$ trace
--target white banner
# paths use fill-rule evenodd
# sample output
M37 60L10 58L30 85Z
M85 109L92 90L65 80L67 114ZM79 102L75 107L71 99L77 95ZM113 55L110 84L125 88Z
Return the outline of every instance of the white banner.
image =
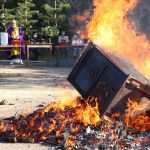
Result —
M0 41L1 45L1 46L5 46L8 45L8 33L6 32L1 32L0 35L0 39L1 43Z

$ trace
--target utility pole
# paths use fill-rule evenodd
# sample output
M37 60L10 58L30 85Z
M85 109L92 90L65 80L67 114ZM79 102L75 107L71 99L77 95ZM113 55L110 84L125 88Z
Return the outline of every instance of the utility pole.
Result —
M6 0L4 0L2 3L2 7L1 10L2 8L2 12L1 16L5 17L5 6Z
M4 1L2 4L2 10L4 13Z
M6 0L4 0L2 4L2 10L4 13L5 9L5 6Z
M57 0L55 0L55 24L57 27L57 15L56 11L57 7Z
M25 4L26 8L25 13L25 22L26 26L25 31L25 35L27 35L31 33L28 33L27 29L28 27L28 17L27 19L28 12L27 8L28 2L28 0L25 0ZM31 35L30 34L30 39L31 39ZM29 32L31 32L31 28L30 31Z
M27 13L28 15L27 8L26 9L25 12L26 20L25 18L26 25L27 27L27 20L28 22L27 17ZM26 8L28 3L28 2L29 1L25 0L25 2Z

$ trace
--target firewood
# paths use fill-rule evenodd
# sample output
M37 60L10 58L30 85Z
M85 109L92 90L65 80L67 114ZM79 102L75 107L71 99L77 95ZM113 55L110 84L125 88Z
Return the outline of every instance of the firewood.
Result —
M54 135L49 135L47 136L48 140L63 140L64 138L64 136L62 135L58 136Z
M17 143L17 137L13 136L15 137L11 137L7 138L9 139L9 142L13 143Z
M35 143L35 139L32 137L25 137L27 136L21 138L21 139L23 143Z

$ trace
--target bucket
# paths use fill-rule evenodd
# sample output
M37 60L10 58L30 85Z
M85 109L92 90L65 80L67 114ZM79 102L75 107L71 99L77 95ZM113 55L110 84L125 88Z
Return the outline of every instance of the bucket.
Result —
M6 32L1 32L0 35L0 39L1 43L0 41L1 46L7 46L8 44L8 33Z

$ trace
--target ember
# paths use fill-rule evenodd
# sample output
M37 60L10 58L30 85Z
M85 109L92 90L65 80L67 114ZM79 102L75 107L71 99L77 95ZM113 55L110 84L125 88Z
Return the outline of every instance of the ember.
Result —
M12 119L8 121L4 120L0 122L0 141L11 142L15 143L18 142L30 143L39 142L43 142L48 144L52 147L63 149L63 148L88 149L114 149L118 150L123 149L128 149L132 148L141 150L144 148L146 149L149 145L149 130L149 126L142 131L140 130L143 128L133 128L136 126L135 122L128 122L128 124L122 124L126 121L126 117L125 118L117 114L112 115L111 121L106 121L99 118L99 111L96 105L92 107L87 103L85 99L79 97L70 102L71 104L67 102L65 103L60 101L56 102L53 102L43 109L39 109L35 111L31 114L24 116L20 115L18 119ZM130 109L133 104L129 101L128 103L127 116ZM90 101L95 101L92 97L87 100ZM150 119L148 116L145 116L147 122L147 119ZM139 122L137 122L137 126L139 126Z
M87 104L85 100L81 98L77 98L76 100L72 102L72 106L68 106L70 105L59 102L56 103L54 102L50 104L46 107L42 109L37 110L31 114L24 116L20 115L18 119L13 119L8 121L4 121L0 122L0 132L7 137L16 137L19 141L21 140L22 142L26 141L30 142L29 138L33 138L36 142L45 141L48 137L50 135L60 136L65 132L66 128L70 127L69 128L69 133L74 134L75 134L82 131L82 126L93 125L97 126L96 125L97 122L100 121L99 114L97 108L93 108L88 104ZM12 142L12 139L8 141ZM33 141L32 139L30 140Z

